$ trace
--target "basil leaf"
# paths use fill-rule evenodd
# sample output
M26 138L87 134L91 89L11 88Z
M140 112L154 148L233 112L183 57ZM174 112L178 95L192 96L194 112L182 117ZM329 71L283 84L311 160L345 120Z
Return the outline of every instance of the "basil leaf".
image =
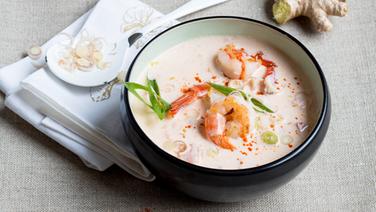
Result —
M227 96L232 93L235 92L240 92L240 93L245 100L248 100L248 98L246 94L242 91L237 89L225 86L213 83L208 83L210 86L219 92L225 95L226 96Z
M270 113L274 113L274 111L273 111L266 106L258 100L254 98L251 98L251 102L258 108L265 111Z
M137 92L136 90L144 90L148 92L149 94L149 89L146 87L140 84L132 82L125 82L124 85L127 89L130 92L141 101L150 108L152 109L152 106L145 101Z

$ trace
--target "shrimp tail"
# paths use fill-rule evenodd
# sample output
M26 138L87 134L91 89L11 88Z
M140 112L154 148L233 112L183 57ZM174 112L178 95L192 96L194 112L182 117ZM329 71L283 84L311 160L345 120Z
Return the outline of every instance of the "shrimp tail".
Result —
M236 149L234 145L231 144L228 137L224 135L216 135L218 136L213 136L209 139L212 141L217 145L225 149L228 149L232 151Z
M187 92L183 95L177 99L173 102L172 101L171 106L168 112L168 117L172 117L177 114L180 109L190 104L195 100L196 100L197 96L195 92L191 91Z
M207 139L211 141L218 146L223 147L221 148L232 150L237 149L230 142L225 129L226 122L226 118L218 113L210 113L210 112L206 114L206 116L204 122L205 131Z
M178 113L181 109L189 105L197 99L205 95L210 87L209 85L205 83L205 84L196 85L186 90L183 95L171 103L171 106L169 111L168 112L168 117L172 117Z

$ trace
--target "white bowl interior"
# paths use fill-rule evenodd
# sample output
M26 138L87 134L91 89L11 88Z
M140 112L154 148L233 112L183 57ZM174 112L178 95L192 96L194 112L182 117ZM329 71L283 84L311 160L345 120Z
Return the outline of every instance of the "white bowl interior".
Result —
M321 79L316 66L306 51L301 46L286 35L276 30L259 23L250 21L245 19L229 18L212 18L208 19L203 19L181 25L166 32L155 39L143 50L134 63L130 76L129 81L136 81L141 72L146 68L148 63L163 52L177 44L187 40L199 37L213 35L235 35L248 36L261 41L285 54L290 59L294 62L307 78L311 92L314 96L313 98L316 103L314 112L317 116L315 124L316 124L319 118L319 111L321 111L324 105L324 93Z

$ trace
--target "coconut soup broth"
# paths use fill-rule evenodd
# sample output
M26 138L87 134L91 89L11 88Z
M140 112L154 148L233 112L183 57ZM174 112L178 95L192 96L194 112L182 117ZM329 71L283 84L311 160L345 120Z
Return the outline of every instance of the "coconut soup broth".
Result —
M147 76L157 79L161 95L167 102L172 102L182 95L182 89L207 82L212 82L219 84L242 89L274 111L273 113L255 111L254 106L251 102L242 103L247 107L249 114L250 131L247 135L247 140L230 136L229 140L236 149L231 150L220 147L206 137L205 133L204 118L207 111L212 103L209 97L202 98L181 109L174 117L161 120L150 109L132 95L130 95L129 99L134 116L139 125L148 137L163 150L180 159L199 166L220 169L241 169L255 167L269 163L284 156L293 150L303 142L314 126L317 113L308 112L314 108L309 86L306 79L295 65L282 53L265 44L248 37L236 36L207 36L183 42L167 50L153 60L138 78L138 83L145 84ZM260 51L264 52L264 57L276 63L275 74L275 92L271 94L262 94L253 84L252 80L239 84L239 80L229 80L218 67L217 56L219 50L227 44L233 44L238 47L244 48L247 53L254 54ZM277 137L277 144L268 144L263 141L262 136L264 132L273 132ZM220 99L226 97L215 91L209 92ZM252 73L252 79L260 78L261 73ZM147 100L147 93L141 93Z

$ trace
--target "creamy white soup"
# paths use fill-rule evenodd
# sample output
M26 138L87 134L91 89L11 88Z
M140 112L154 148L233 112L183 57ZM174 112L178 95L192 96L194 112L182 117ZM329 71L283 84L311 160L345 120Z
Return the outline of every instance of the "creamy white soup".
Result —
M139 93L139 98L131 94L129 99L132 111L138 124L145 133L155 144L168 153L184 161L200 166L218 169L242 169L260 166L276 160L288 154L302 143L307 137L314 125L316 114L311 111L314 106L313 98L310 86L299 68L287 57L281 52L266 44L252 38L240 36L206 36L183 42L165 51L150 62L136 82L127 85L128 90ZM139 90L138 84L145 87Z

